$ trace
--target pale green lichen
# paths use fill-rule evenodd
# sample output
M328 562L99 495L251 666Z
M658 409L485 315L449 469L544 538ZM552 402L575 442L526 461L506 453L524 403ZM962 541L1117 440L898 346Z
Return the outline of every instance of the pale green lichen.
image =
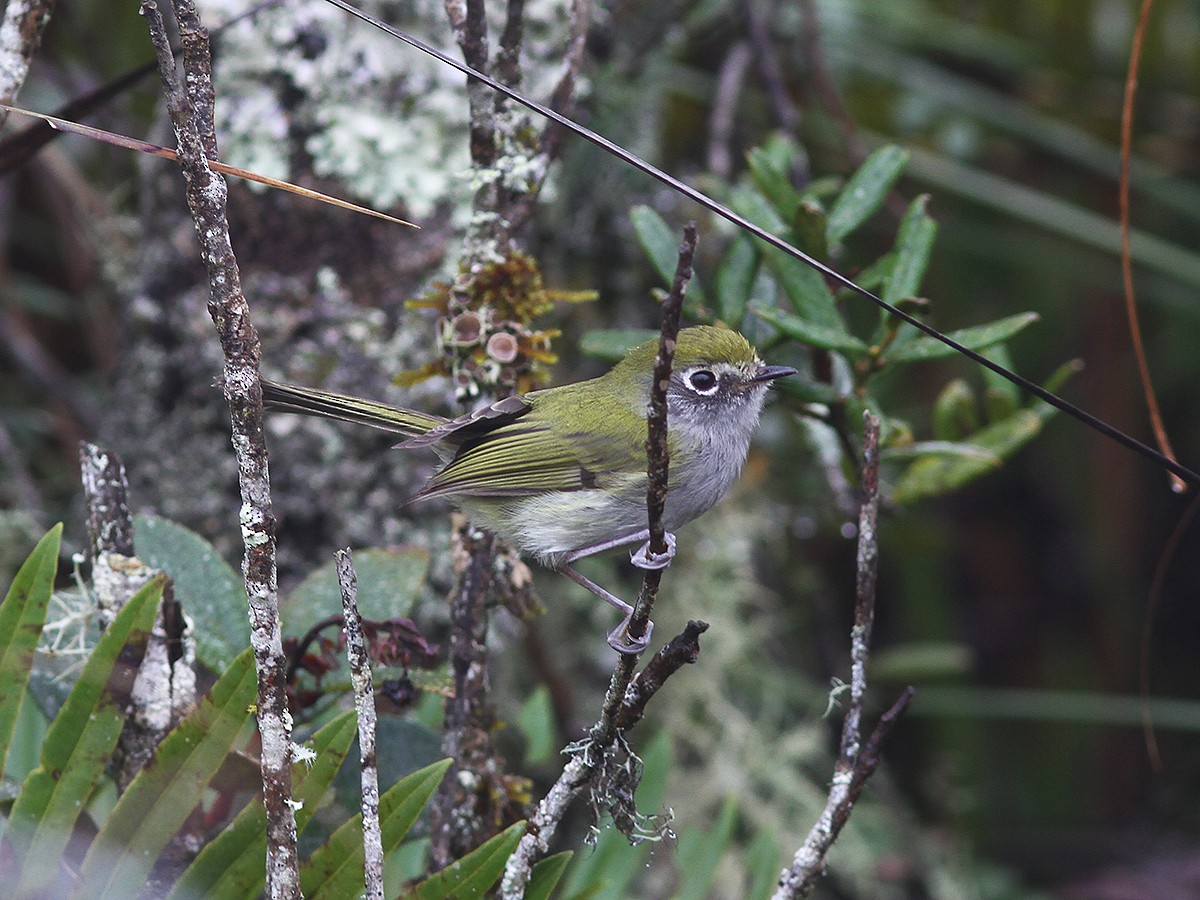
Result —
M462 177L469 170L465 80L459 72L324 3L264 10L220 34L214 72L217 91L217 125L223 159L275 178L289 178L296 149L309 154L315 174L341 180L354 198L383 209L402 203L411 216L426 217L449 198L460 213L455 219L464 227L471 190ZM561 76L569 7L560 0L535 0L526 6L522 88L536 98L546 98ZM450 32L440 0L415 0L401 5L364 2L364 9L388 22L448 49ZM531 150L504 138L504 133L530 132L529 126L514 122L501 129L502 156L496 175L504 185L520 190L538 182L544 165ZM243 11L229 0L202 0L205 21L218 23ZM502 24L503 4L488 5L493 49ZM523 110L505 114L526 119Z

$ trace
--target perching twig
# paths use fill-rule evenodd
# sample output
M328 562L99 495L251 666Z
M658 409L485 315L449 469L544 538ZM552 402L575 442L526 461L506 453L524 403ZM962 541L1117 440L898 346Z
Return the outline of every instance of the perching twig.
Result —
M360 751L362 828L365 860L365 886L367 900L380 900L384 897L383 880L383 852L379 816L379 791L376 749L376 716L371 669L357 605L357 581L350 550L344 549L335 554L338 579L342 602L347 653L355 698Z
M564 750L571 758L528 822L527 831L506 865L500 893L504 900L523 898L533 865L549 851L550 842L570 804L580 793L609 778L609 772L619 766L637 771L638 761L625 759L621 732L640 720L647 701L670 675L699 655L698 637L708 626L704 623L690 622L685 632L659 651L637 680L631 684L639 654L620 654L598 720L585 739ZM651 553L667 552L662 514L666 496L669 460L667 450L666 391L669 384L684 294L691 277L697 238L695 222L686 226L670 295L664 303L659 352L655 362L646 445L649 482L647 498ZM647 570L627 633L634 639L643 636L661 579L662 569ZM627 797L595 797L595 804L629 820L637 815L621 801L632 801L632 790Z
M174 127L180 164L186 181L186 197L198 235L210 285L209 311L216 327L225 359L222 383L230 412L242 503L240 520L245 548L243 572L250 609L251 637L258 674L257 718L261 739L261 766L267 826L267 896L273 899L300 897L295 821L291 788L291 739L276 583L275 525L270 496L259 370L261 347L242 288L226 217L226 182L207 168L207 157L216 155L211 64L207 35L191 0L172 0L181 38L183 79L179 75L161 14L154 0L141 1L157 57L168 109Z
M825 809L794 856L792 866L781 874L773 900L787 900L807 894L824 871L826 856L848 818L866 782L878 766L880 745L914 697L914 689L909 687L881 719L865 743L862 738L863 703L867 685L866 671L870 650L869 644L873 625L878 555L876 528L878 513L879 420L869 412L864 412L864 464L858 538L855 620L851 635L851 673L850 696L843 724L839 753Z

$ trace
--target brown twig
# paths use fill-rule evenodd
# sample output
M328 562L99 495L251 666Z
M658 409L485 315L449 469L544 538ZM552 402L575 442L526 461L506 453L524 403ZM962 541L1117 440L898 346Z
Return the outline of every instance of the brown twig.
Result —
M884 715L866 741L862 737L862 722L874 611L878 556L877 528L878 506L879 419L867 411L864 415L864 461L856 570L855 622L851 634L851 671L850 694L842 730L839 752L826 807L795 854L791 867L782 873L773 900L787 900L806 895L824 873L826 855L839 835L866 783L878 766L881 745L912 700L916 691L910 686Z
M803 40L808 70L820 101L826 113L835 122L843 144L843 148L853 167L857 167L867 156L867 149L857 126L845 105L825 55L817 7L815 0L801 0L803 20Z
M1130 206L1130 177L1132 132L1138 69L1153 0L1143 0L1132 44L1122 107L1119 188L1119 222L1120 228L1122 283L1128 327L1149 419L1159 450L1173 462L1176 458L1166 431L1152 382L1140 327L1132 270ZM1177 492L1185 491L1186 484L1178 474L1170 474L1171 488Z
M380 900L384 897L383 880L383 851L379 815L379 789L376 750L376 718L371 669L357 604L357 580L350 551L346 549L335 553L337 573L342 603L347 654L354 692L360 750L362 828L364 849L366 897L370 900Z
M771 106L781 129L794 136L800 124L800 114L788 91L764 17L760 15L754 0L743 0L741 7L746 20L747 31L758 65L759 74L766 89Z
M646 680L635 689L631 684L639 654L621 654L614 669L599 718L586 739L565 748L570 760L527 824L529 828L506 865L500 895L507 900L523 897L534 864L548 852L550 843L570 803L586 789L593 791L593 806L610 810L615 821L629 823L628 828L638 829L638 818L631 799L641 765L624 744L621 731L640 720L646 703L670 674L699 657L698 637L708 626L692 621L685 632L657 653L643 674ZM654 367L646 441L648 480L647 501L651 553L663 554L667 551L662 515L668 483L667 417L666 392L669 384L684 295L691 276L697 238L695 222L686 226L671 291L663 306L659 351ZM663 570L646 570L627 634L635 639L644 635ZM601 797L597 785L620 780L623 789Z
M231 415L232 437L238 464L242 505L240 518L245 548L243 571L250 609L251 638L258 674L257 714L262 750L263 799L267 818L267 894L271 899L300 897L295 821L291 788L291 741L275 567L275 522L271 504L259 374L260 344L240 282L240 275L230 240L226 209L227 190L224 181L207 167L207 157L216 155L211 64L207 35L191 0L172 0L181 40L183 79L179 77L163 19L154 0L143 0L141 10L147 21L177 142L180 164L186 183L186 197L200 242L210 284L209 308L225 357L222 384Z

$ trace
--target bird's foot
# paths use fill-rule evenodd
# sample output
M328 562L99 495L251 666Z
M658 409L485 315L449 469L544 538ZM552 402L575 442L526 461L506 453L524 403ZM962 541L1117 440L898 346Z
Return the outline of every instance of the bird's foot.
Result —
M651 549L649 540L630 556L632 564L644 570L661 570L669 566L675 554L676 548L676 539L673 533L668 532L664 535L667 548L666 552L659 554L654 553Z
M638 638L633 638L628 633L632 611L608 636L607 642L614 649L623 654L639 654L645 651L649 644L653 628L653 621L647 621L644 635Z

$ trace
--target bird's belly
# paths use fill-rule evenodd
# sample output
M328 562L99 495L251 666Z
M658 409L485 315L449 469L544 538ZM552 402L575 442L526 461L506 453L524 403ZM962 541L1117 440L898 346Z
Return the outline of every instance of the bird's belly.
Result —
M647 514L643 493L640 502L624 499L609 492L597 489L567 492L556 492L517 498L463 498L463 505L475 520L545 565L556 568L565 563L568 556L576 550L634 534L647 528Z

